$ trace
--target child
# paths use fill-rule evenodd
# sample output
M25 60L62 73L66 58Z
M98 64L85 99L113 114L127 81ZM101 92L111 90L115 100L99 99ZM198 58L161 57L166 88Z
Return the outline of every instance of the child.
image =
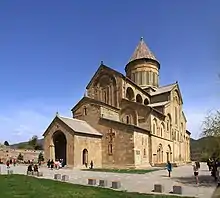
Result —
M193 166L193 170L196 181L196 184L199 184L198 176L199 174L199 168L198 163L194 163Z

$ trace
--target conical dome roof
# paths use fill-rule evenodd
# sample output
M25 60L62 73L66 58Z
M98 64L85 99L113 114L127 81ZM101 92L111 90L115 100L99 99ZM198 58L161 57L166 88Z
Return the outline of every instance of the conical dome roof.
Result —
M159 62L149 48L144 41L143 37L141 37L140 41L133 54L130 59L128 63L129 63L136 60L140 59L144 59L144 58L148 59L153 60L159 63Z

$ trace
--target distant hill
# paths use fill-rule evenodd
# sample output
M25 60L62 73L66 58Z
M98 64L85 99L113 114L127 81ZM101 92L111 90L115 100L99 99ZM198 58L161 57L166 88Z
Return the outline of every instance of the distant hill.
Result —
M24 148L28 149L29 148L28 141L26 142L22 142L10 145L10 148L15 149L19 149ZM43 148L44 143L44 139L38 139L38 145L42 147Z
M203 137L197 140L191 139L191 160L196 161L194 160L205 161L209 158L213 156L211 155L220 156L220 139L216 137Z

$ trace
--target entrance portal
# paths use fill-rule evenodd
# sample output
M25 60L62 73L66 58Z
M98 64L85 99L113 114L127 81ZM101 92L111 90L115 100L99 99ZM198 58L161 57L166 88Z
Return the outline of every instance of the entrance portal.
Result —
M62 159L63 161L63 165L66 165L67 161L66 163L66 157L67 153L66 155L67 142L66 137L64 133L60 131L56 131L58 132L55 132L53 136L53 140L55 148L55 159L53 160L58 160Z
M83 151L83 157L82 155L83 159L82 157L83 161L83 165L88 165L88 151L89 150L85 149Z

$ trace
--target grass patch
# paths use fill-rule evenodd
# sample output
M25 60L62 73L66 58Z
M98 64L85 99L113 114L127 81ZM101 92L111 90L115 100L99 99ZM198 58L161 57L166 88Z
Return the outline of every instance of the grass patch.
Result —
M95 169L97 168L93 169L81 169L84 171L88 171L103 172L107 172L120 173L135 174L143 174L156 171L161 170L163 169L100 169L102 168L98 169L99 168Z
M122 192L118 191L114 191L110 189L106 189L95 187L91 187L66 183L45 179L38 179L33 177L22 175L0 175L0 198L7 198L115 198L113 197L122 198L177 198L176 196L162 195L150 195L135 193Z

